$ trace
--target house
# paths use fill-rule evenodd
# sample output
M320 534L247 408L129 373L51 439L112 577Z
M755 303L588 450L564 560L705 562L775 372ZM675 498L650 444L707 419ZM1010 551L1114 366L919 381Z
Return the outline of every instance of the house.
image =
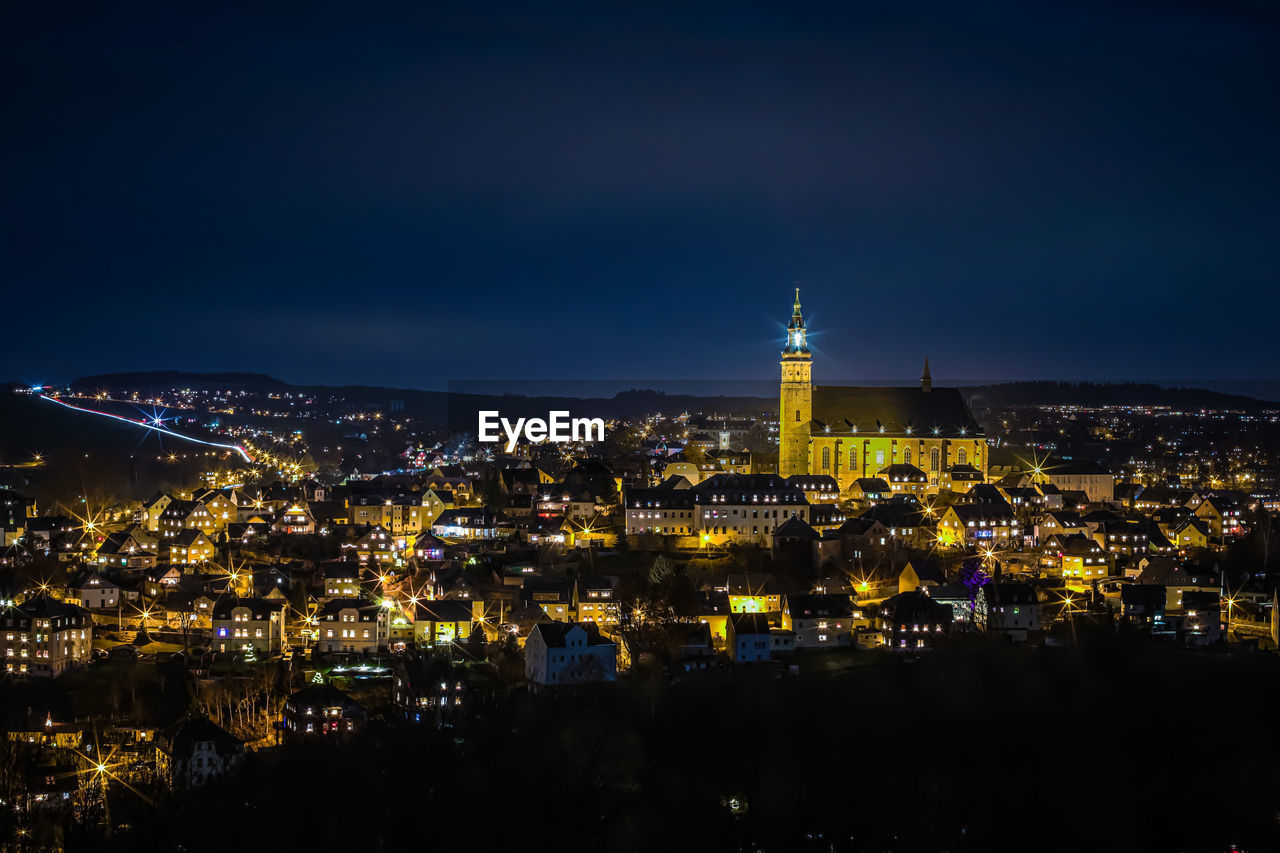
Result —
M875 558L887 545L890 533L884 523L877 518L864 515L848 519L837 531L840 543L840 553L843 560L852 561ZM819 547L825 549L825 543Z
M185 529L173 534L171 538L161 539L159 556L164 561L172 564L185 565L200 563L213 559L215 552L215 547L206 534L198 529Z
M976 627L989 633L1001 633L1017 642L1025 642L1042 629L1041 608L1034 589L1029 584L1009 582L993 582L984 585L978 591L974 611Z
M934 600L926 591L901 592L882 602L879 620L879 626L886 645L895 650L904 651L923 651L934 647L940 639L950 630L952 619L952 607Z
M573 622L573 581L563 579L542 579L534 576L524 577L522 584L522 599L529 604L540 607L549 618L558 622Z
M386 625L386 609L375 603L353 598L338 598L326 602L317 614L318 646L323 653L355 654L371 654L377 651L383 639L387 636Z
M781 593L772 577L768 574L732 573L727 576L726 588L728 593L730 612L735 613L776 613L781 611Z
M795 516L786 520L773 531L771 539L771 554L774 560L792 560L804 565L812 563L814 556L816 544L821 537L817 530L803 519Z
M154 566L157 561L156 545L157 541L146 535L135 526L134 530L119 531L109 534L103 542L98 546L96 560L101 565L121 569L144 569Z
M1087 460L1066 460L1053 458L1043 465L1039 477L1064 492L1081 491L1086 493L1088 503L1108 503L1114 500L1115 475L1098 464Z
M412 552L419 560L434 561L439 561L444 559L445 542L427 531L415 535L412 546Z
M257 598L224 598L215 602L211 616L214 651L252 651L268 655L280 653L284 645L285 602Z
M942 545L982 547L990 548L1012 544L1020 537L1020 524L1010 506L1001 499L999 503L976 503L951 505L942 513L938 528L938 542ZM970 494L978 491L977 486Z
M1206 498L1193 510L1193 514L1207 525L1210 537L1221 540L1225 536L1239 536L1244 535L1242 502L1233 496L1213 494Z
M1086 585L1109 575L1111 560L1107 553L1096 540L1080 533L1066 536L1053 535L1042 546L1042 553L1046 560L1058 568L1062 577L1070 583L1074 582L1078 585Z
M671 665L673 669L688 673L713 668L716 652L710 626L706 621L689 624L674 624L670 630L675 633L675 647Z
M120 586L106 578L96 571L90 571L78 581L68 586L68 590L83 608L91 610L109 608L116 608L120 606L122 593Z
M497 520L495 514L487 508L480 507L447 509L443 510L432 524L431 532L437 537L472 540L497 538Z
M207 489L193 494L193 498L203 503L215 526L215 532L225 529L228 525L236 522L238 517L238 508L234 500L228 494L217 490Z
M984 482L984 476L981 470L971 464L956 464L943 469L939 481L939 489L964 494L975 486Z
M375 525L364 532L353 541L342 543L341 548L344 559L350 560L353 554L356 562L361 566L371 566L385 562L389 562L394 558L395 540L385 528Z
M1172 530L1171 540L1180 553L1184 554L1190 551L1209 548L1210 544L1210 529L1208 523L1198 517L1188 516L1175 525Z
M943 568L936 562L925 559L908 561L898 577L898 592L909 592L920 588L944 585L947 581Z
M614 593L614 582L612 578L601 576L580 576L574 580L572 591L572 604L575 621L597 624L607 631L619 622L619 612L618 603Z
M525 644L525 674L532 690L615 681L617 674L617 645L601 637L595 625L589 624L547 622L534 625Z
M809 503L803 490L788 479L769 474L742 475L738 474L717 474L692 487L696 509L695 524L705 544L721 545L733 542L753 542L767 545L771 532L790 517L808 518Z
M288 740L302 740L313 738L345 740L355 736L363 731L366 718L365 710L362 705L331 684L311 684L290 695L284 705L282 713L282 728Z
M271 528L272 532L287 535L312 535L317 532L318 526L312 513L306 502L299 502L290 505L279 513Z
M359 581L360 569L359 565L353 562L331 561L324 564L322 573L323 577L323 596L330 598L357 598L360 593L360 585Z
M420 600L414 606L414 641L420 649L433 649L448 646L468 639L471 635L475 621L475 611L477 607L483 608L483 603L464 600Z
M890 484L882 478L877 477L873 478L864 477L855 479L849 489L849 499L855 502L866 504L872 504L889 498L893 494Z
M198 530L206 536L211 536L221 527L203 501L170 499L163 511L159 513L157 530L162 538L171 539L188 530Z
M92 645L92 616L78 605L57 601L45 595L40 595L7 609L0 621L4 639L6 673L25 674L35 677L56 677L90 660Z
M663 535L696 535L696 519L695 496L691 489L664 484L656 488L627 488L623 494L626 530L633 535L652 533Z
M914 465L905 463L895 463L878 472L878 478L889 483L891 494L911 494L919 497L927 494L930 490L929 477L927 473Z
M854 611L851 599L846 595L830 594L787 595L783 612L782 628L793 631L795 636L795 648L801 650L817 649L821 650L849 647L852 643L852 635Z
M1045 513L1035 529L1037 540L1043 542L1053 535L1068 536L1079 534L1084 535L1088 534L1088 528L1077 512L1066 510L1058 510Z
M187 717L157 732L154 740L156 767L158 778L172 790L199 786L225 775L239 764L244 754L244 743L229 732L203 717Z
M1208 645L1220 641L1223 636L1223 625L1221 595L1216 589L1202 591L1187 591L1183 596L1183 638L1190 645Z
M794 631L783 628L771 628L766 614L757 612L735 612L728 617L726 629L726 642L731 659L736 663L746 663L771 660L780 655L787 654L795 650L796 635Z
M1167 599L1165 587L1158 585L1147 585L1127 584L1121 587L1121 616L1127 623L1157 631L1165 630L1165 619Z
M468 696L465 670L434 659L427 660L411 659L398 661L393 666L396 672L392 702L398 716L406 722L417 724L428 723L438 728L451 726L463 715Z

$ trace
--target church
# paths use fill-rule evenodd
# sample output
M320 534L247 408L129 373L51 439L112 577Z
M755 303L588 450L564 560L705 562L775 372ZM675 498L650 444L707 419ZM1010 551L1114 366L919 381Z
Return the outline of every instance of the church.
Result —
M820 386L812 384L811 357L797 288L785 349L781 353L781 382L779 420L779 472L783 477L799 474L832 476L846 495L858 478L884 478L896 492L917 490L894 487L896 483L921 483L924 492L935 493L942 488L965 492L976 482L986 482L987 448L984 434L957 388L933 388L927 358L919 387Z

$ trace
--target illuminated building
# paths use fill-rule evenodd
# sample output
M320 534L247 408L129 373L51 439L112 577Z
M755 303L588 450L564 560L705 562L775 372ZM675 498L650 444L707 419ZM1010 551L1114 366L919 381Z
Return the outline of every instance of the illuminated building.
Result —
M160 557L171 564L190 564L204 562L213 559L216 550L214 545L202 531L197 529L187 529L178 533L171 539L162 539L160 545Z
M349 498L347 506L349 523L354 526L380 526L395 536L417 534L430 524L430 509L424 509L422 497L409 494L399 494L389 496L376 495L354 495Z
M1041 630L1041 606L1037 599L1035 591L1029 584L1008 582L996 583L984 584L978 591L974 611L975 627L990 633L1001 633L1016 642L1026 642L1031 634Z
M794 631L780 627L772 628L765 614L756 612L737 612L728 616L726 627L726 643L731 659L736 663L750 663L770 660L780 655L789 654L795 650L796 635Z
M359 565L351 562L337 561L331 561L324 564L323 569L323 596L327 598L353 598L358 597L360 590L359 578L360 572Z
M730 613L777 613L781 611L781 594L770 575L764 574L732 573L727 578L727 590Z
M938 522L937 535L939 544L951 546L983 546L990 548L999 545L1009 545L1019 538L1021 527L1015 516L1007 509L1007 505L979 504L956 504L946 508Z
M1243 512L1241 502L1232 496L1212 495L1199 503L1193 511L1195 516L1206 523L1211 537L1220 539L1224 536L1240 536L1245 532L1242 523Z
M221 491L207 489L193 494L193 499L202 502L209 513L215 525L215 531L225 529L228 525L237 521L239 509L234 501Z
M432 649L449 646L469 638L473 629L477 608L483 611L483 603L478 601L452 600L441 600L419 601L414 605L414 641L421 649Z
M90 660L92 645L92 617L77 605L60 602L41 594L19 605L6 608L3 615L3 632L6 672L41 677L55 677Z
M952 607L932 599L925 591L916 591L899 593L885 600L881 605L879 625L884 642L894 651L923 651L934 647L941 638L950 630L952 622Z
M849 647L852 643L854 608L849 596L830 594L788 595L782 613L782 627L794 632L796 649L832 649Z
M225 523L220 524L203 502L196 500L185 500L171 499L163 511L159 513L157 530L163 538L173 538L188 530L197 530L210 537L218 530L225 527Z
M308 535L316 533L317 525L308 506L304 503L294 503L282 511L272 527L274 533Z
M573 596L572 603L576 621L596 624L607 630L617 625L619 612L612 581L606 577L579 577L575 579L572 591Z
M215 602L211 616L212 623L213 647L219 652L243 652L253 648L255 653L274 654L283 651L285 603L257 598L228 598Z
M617 681L617 645L601 637L595 625L554 622L534 624L525 644L525 675L533 691L568 686Z
M438 537L462 539L488 539L495 538L497 534L497 524L495 514L487 508L459 508L445 510L434 521L431 532Z
M395 555L395 541L384 527L376 526L367 530L352 542L345 542L340 546L344 559L349 559L349 554L354 554L356 562L362 566L391 561Z
M294 693L286 700L282 713L282 728L288 740L304 740L310 738L344 740L363 732L366 717L365 708L331 684L311 684Z
M121 596L121 588L113 582L108 580L96 571L91 571L75 583L69 585L68 589L78 601L81 607L88 609L114 608L118 606Z
M1081 491L1085 493L1089 502L1095 503L1113 501L1115 496L1115 475L1096 463L1085 460L1063 460L1054 458L1044 462L1041 467L1041 473L1035 478L1037 482L1050 483L1062 491Z
M988 463L985 437L956 388L933 388L927 360L919 388L893 387L815 386L811 377L811 357L797 290L785 348L782 352L779 427L779 474L785 477L803 473L832 476L844 494L859 477L884 477L884 471L894 465L911 465L925 473L927 490L938 491L944 470L956 465L971 466L985 476Z
M1042 552L1051 568L1056 567L1061 575L1070 585L1087 587L1091 582L1110 575L1111 558L1096 540L1082 534L1059 535L1055 533L1042 544Z
M792 516L808 520L809 504L802 489L787 479L768 474L748 475L718 474L693 487L696 525L707 544L718 545L734 541L754 541L765 545L775 528Z
M324 604L317 614L317 619L320 650L325 653L346 654L372 654L378 650L382 638L386 636L386 607L361 599L334 599Z
M157 732L155 737L156 771L160 780L170 788L186 788L208 783L232 771L242 760L244 753L244 743L227 731L205 718L189 717Z

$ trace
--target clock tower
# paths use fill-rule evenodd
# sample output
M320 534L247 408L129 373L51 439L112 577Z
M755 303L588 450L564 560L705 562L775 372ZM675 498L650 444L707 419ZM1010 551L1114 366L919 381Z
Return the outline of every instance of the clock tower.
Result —
M778 473L784 477L809 472L809 444L812 413L811 356L806 341L806 332L797 287L792 317L787 330L787 341L781 357L781 381L779 423L779 452Z

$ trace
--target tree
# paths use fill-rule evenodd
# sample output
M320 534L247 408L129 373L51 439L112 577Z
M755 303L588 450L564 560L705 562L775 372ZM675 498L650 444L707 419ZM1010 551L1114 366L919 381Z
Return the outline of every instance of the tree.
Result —
M649 580L650 584L657 585L662 583L674 573L674 565L665 555L659 554L654 560L649 572Z

